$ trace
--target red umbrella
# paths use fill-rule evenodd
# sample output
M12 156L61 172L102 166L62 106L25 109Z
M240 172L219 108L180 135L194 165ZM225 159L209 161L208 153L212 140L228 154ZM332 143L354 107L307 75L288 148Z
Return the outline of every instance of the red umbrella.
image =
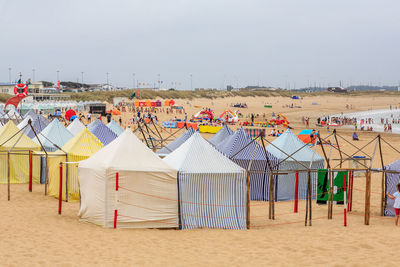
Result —
M71 117L75 115L76 117L76 112L73 110L72 109L68 110L65 114L65 118L68 122L71 118Z

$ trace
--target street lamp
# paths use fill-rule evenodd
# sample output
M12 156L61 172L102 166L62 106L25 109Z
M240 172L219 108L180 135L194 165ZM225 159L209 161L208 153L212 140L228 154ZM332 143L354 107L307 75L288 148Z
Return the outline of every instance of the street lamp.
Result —
M32 69L32 75L33 73L32 78L32 82L35 82L35 69Z
M193 90L192 76L194 75L190 74L190 80L191 90Z
M106 76L107 82L107 86L108 90L110 90L109 81L109 74L107 71Z
M57 70L56 73L57 71L57 83L59 80L59 72L61 71Z
M133 89L135 89L135 73L133 73Z
M9 72L9 83L11 83L11 67L8 68Z

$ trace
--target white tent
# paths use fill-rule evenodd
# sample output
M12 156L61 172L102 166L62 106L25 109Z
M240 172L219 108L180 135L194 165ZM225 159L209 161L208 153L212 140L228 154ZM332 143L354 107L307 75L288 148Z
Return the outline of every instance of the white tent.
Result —
M81 197L81 207L78 215L83 220L107 227L113 227L114 215L114 210L118 210L117 227L122 228L163 228L178 227L178 206L177 171L164 162L148 148L128 129L115 140L89 158L79 163L78 169ZM116 173L119 173L119 190L116 192Z
M197 132L196 132L183 144L164 158L163 160L171 166L178 169L179 207L180 229L200 228L204 227L209 228L246 229L246 214L247 194L246 171L218 151Z
M74 136L78 134L83 130L86 128L83 124L79 119L75 119L67 128L67 130L69 130Z

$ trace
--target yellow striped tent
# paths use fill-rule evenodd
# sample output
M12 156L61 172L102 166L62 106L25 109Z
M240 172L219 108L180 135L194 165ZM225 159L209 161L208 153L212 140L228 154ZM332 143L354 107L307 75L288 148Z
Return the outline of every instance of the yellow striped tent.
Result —
M61 150L56 151L54 154L61 155L66 153L66 156L61 156L49 157L49 186L48 191L49 195L58 198L59 194L59 168L60 162L77 162L86 159L104 147L100 140L87 129L86 128L78 134L64 145ZM79 201L80 197L77 168L77 164L63 164L63 200L67 200L66 196L68 195L68 201ZM68 179L66 179L67 174L66 170L68 167Z
M0 128L0 183L8 183L8 161L10 164L10 183L28 183L29 179L29 151L39 151L41 150L40 146L33 141L17 128L13 121L10 120L7 124ZM32 179L34 183L40 183L40 157L33 155L32 162ZM11 150L10 154L7 153Z

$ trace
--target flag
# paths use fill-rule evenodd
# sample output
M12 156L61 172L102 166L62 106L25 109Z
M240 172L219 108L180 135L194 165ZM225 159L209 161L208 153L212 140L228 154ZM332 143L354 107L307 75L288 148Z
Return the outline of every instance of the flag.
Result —
M130 99L132 99L136 97L136 93L134 91L130 97Z
M17 82L17 84L21 84L22 82L21 77Z
M140 99L140 90L137 91L138 99Z
M60 90L60 81L58 81L57 84L57 89Z

